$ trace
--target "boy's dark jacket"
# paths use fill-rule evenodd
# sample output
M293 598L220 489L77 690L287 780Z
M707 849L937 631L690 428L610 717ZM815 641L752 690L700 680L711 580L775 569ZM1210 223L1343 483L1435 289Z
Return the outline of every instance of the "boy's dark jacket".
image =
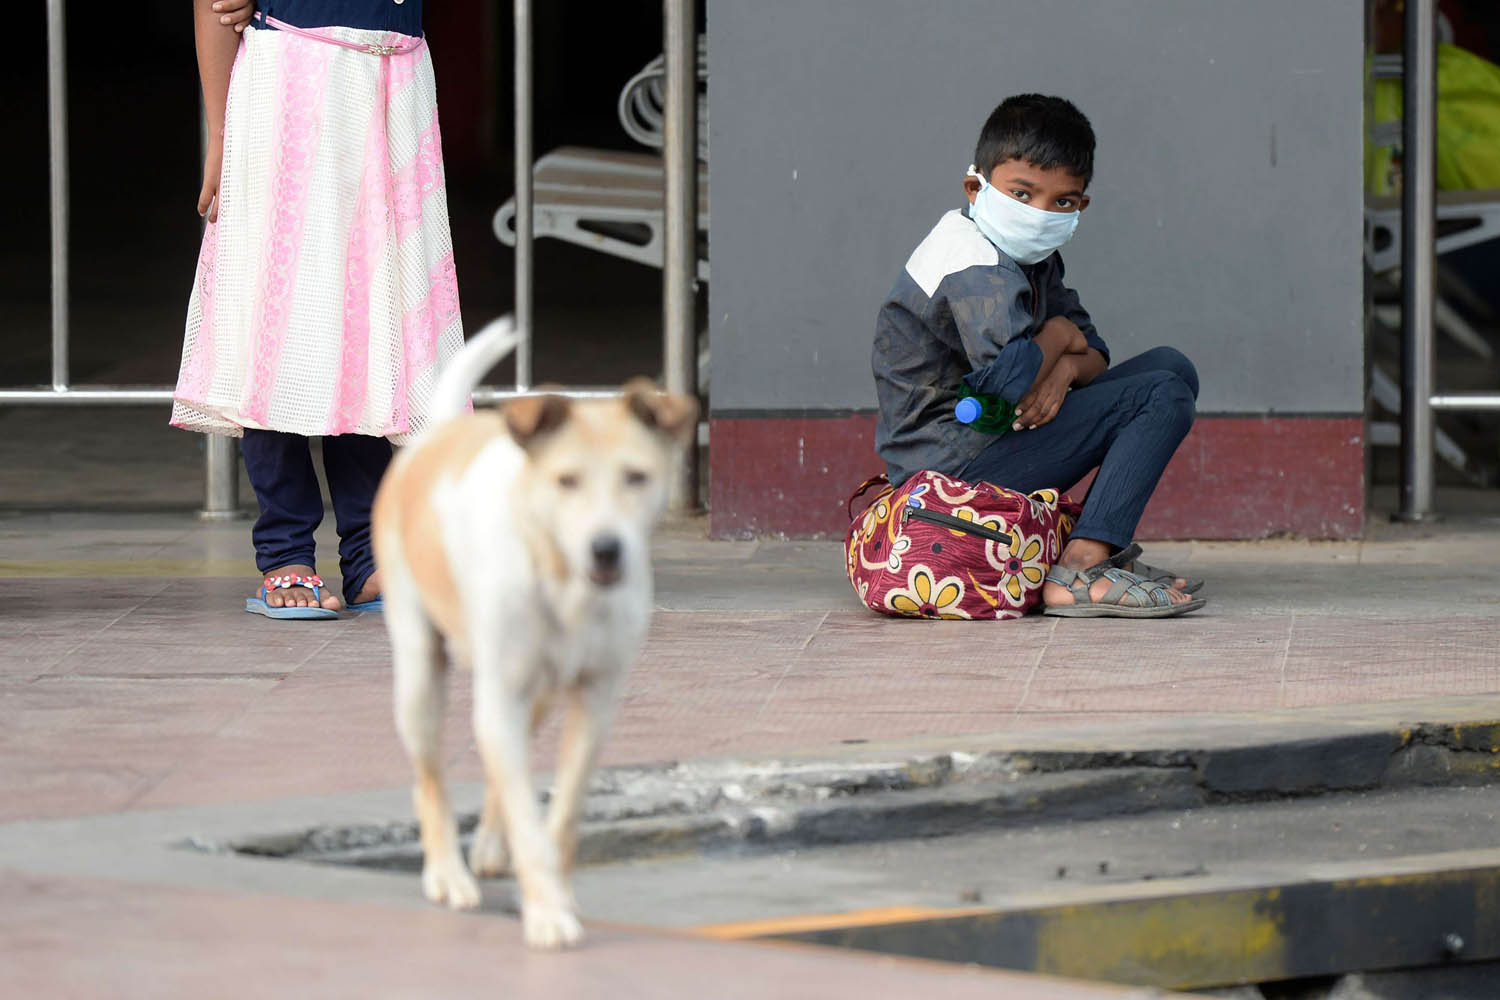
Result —
M875 444L893 483L899 484L919 470L934 470L956 477L994 438L958 422L952 412L965 378L975 393L998 395L1014 404L1028 391L1038 372L1043 354L1032 338L1046 320L1061 315L1072 321L1107 361L1109 353L1074 291L1063 285L1063 261L1057 252L1035 265L1020 265L997 249L961 209L946 213L911 256L878 315L872 360L879 406Z

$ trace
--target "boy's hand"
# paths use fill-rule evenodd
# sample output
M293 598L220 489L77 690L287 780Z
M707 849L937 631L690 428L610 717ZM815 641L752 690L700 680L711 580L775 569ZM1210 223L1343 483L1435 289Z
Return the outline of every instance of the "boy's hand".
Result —
M1062 337L1064 341L1063 354L1082 354L1089 350L1089 345L1086 337L1078 326L1064 316L1055 316L1045 322L1042 331L1048 331L1050 327L1055 335Z
M231 26L237 32L243 32L250 21L255 11L255 0L217 0L212 6L213 11L221 15L218 20L222 25Z
M1077 354L1069 353L1060 357L1046 376L1038 380L1022 398L1017 405L1013 430L1035 429L1051 421L1056 415L1062 405L1070 386L1077 376Z

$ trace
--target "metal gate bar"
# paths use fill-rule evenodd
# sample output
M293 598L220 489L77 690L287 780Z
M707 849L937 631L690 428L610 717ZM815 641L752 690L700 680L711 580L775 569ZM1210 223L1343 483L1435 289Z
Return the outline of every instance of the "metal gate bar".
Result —
M52 288L51 292L52 388L60 393L68 389L69 278L68 265L70 207L68 186L69 180L65 44L65 0L47 0L48 61L49 171Z
M533 130L533 44L531 0L513 0L514 34L514 182L516 210L514 224L516 234L514 268L515 317L519 335L515 357L516 389L521 392L530 388L532 379L532 348L534 329L534 297Z
M1402 476L1398 519L1421 520L1431 516L1434 506L1434 417L1430 402L1434 392L1434 345L1436 159L1435 155L1436 51L1435 0L1407 0L1404 39L1402 189L1402 263L1401 456Z
M672 392L697 398L696 294L698 213L697 124L697 37L695 0L664 0L665 113L664 118L664 238L663 279L665 389ZM696 435L685 449L669 488L669 505L676 511L696 510L698 481Z
M1399 520L1422 521L1435 515L1435 411L1500 411L1500 392L1455 393L1439 394L1435 392L1436 172L1436 0L1407 0L1405 14L1403 91L1402 272L1401 477Z

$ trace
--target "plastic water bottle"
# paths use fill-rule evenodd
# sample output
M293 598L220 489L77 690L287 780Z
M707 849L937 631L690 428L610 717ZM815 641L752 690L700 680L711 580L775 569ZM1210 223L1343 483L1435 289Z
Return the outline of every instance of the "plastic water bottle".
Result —
M1015 417L1015 406L998 396L973 393L966 383L960 386L960 398L955 405L954 414L957 420L980 432L995 435L1001 435L1012 430Z

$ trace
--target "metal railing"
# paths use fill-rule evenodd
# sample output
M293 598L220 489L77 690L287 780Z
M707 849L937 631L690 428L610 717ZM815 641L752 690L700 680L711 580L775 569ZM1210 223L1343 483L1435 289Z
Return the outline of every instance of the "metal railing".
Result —
M1500 410L1500 393L1437 394L1435 390L1436 176L1436 0L1407 0L1405 14L1402 132L1402 268L1401 483L1398 519L1412 521L1430 519L1435 513L1435 411Z
M664 315L664 380L667 391L696 397L698 368L695 310L696 303L698 192L697 142L697 40L695 0L668 0L664 3L665 111L663 156L664 164L664 218L663 301ZM669 490L669 503L674 510L691 510L697 506L697 451L695 435L685 450Z
M668 122L665 167L664 353L667 360L666 387L669 391L697 395L695 306L697 190L696 179L696 40L694 0L663 0L667 74L666 98ZM65 0L47 0L51 255L51 386L0 389L0 405L170 405L175 390L169 386L71 386L69 382L69 176L65 28ZM473 394L477 402L496 402L531 393L534 319L534 283L532 213L533 32L531 0L514 0L515 42L515 155L516 216L515 278L516 318L521 337L516 353L515 388L483 387ZM204 519L226 519L241 516L238 501L238 463L233 438L206 434ZM697 505L696 450L691 446L671 493L674 508L691 509ZM576 399L610 395L614 390L583 388L555 390Z

